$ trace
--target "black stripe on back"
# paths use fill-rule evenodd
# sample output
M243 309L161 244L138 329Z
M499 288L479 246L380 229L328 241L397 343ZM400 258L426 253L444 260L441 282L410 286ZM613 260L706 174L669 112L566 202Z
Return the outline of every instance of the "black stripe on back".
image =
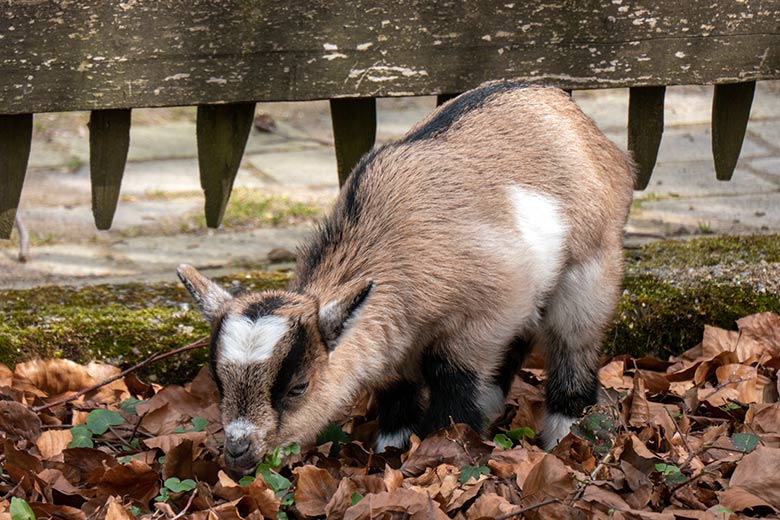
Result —
M443 105L428 123L407 135L401 140L402 144L434 138L446 131L459 119L464 115L482 106L487 99L496 94L520 88L527 88L529 84L517 81L507 81L505 82L493 83L467 92L459 96L447 104Z

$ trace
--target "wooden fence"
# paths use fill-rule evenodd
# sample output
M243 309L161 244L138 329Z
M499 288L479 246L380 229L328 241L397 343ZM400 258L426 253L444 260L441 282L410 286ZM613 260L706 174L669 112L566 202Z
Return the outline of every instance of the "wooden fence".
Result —
M0 0L0 238L9 238L24 181L31 140L34 112L91 110L89 130L93 212L98 229L109 229L115 212L128 149L131 108L197 105L197 138L200 174L208 226L215 227L220 223L244 149L257 101L330 99L339 177L342 183L359 157L373 145L376 123L376 97L438 94L441 101L490 79L513 78L570 89L630 87L628 144L640 168L636 186L643 189L650 179L663 129L664 92L667 85L714 84L712 119L713 155L718 179L730 179L738 159L757 80L780 78L780 0L502 0L454 1L414 0L333 2L329 0Z

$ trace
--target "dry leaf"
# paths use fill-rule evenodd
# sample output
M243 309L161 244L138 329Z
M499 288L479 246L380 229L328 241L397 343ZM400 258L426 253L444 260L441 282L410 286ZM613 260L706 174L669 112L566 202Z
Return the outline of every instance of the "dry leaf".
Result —
M12 401L0 401L0 431L4 431L9 437L16 439L25 439L33 441L39 437L41 433L41 419L27 407L20 403Z
M387 518L406 518L410 520L446 520L448 517L431 497L405 489L401 488L391 492L385 492L374 495L367 495L357 504L346 510L344 520L377 520Z
M295 491L295 502L297 507L305 516L312 517L321 516L325 514L326 507L337 490L339 482L330 475L326 470L318 468L312 465L308 465L296 468L293 472L298 478Z
M49 430L41 433L40 437L36 440L36 445L44 459L50 459L57 458L62 459L62 453L67 447L73 438L70 430Z

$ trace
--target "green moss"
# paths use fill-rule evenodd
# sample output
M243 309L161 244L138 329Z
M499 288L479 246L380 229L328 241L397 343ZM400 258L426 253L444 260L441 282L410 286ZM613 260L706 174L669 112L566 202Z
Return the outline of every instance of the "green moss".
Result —
M189 295L177 284L128 284L95 286L82 288L46 287L20 291L0 291L0 361L9 365L36 357L63 357L83 362L98 358L127 367L154 352L172 349L191 342L207 333L207 325L193 306ZM738 285L731 280L688 273L691 268L704 268L715 265L780 261L780 241L776 235L750 237L712 237L683 242L670 241L654 243L629 252L628 270L614 325L607 335L604 353L666 356L684 351L700 342L705 324L734 329L736 319L756 312L769 311L780 313L780 293L754 291L749 285ZM150 368L142 374L164 383L188 380L206 360L207 353L204 349L168 359ZM250 273L217 279L221 284L253 290L284 287L288 279L286 274Z
M224 215L222 226L226 229L230 229L250 227L273 227L314 220L324 215L325 211L324 206L296 200L286 196L278 195L268 195L245 189L235 189L232 194ZM199 215L193 218L193 222L189 222L185 226L200 228L205 227L205 216Z
M660 241L644 246L638 251L632 251L629 255L629 262L640 267L690 267L711 266L723 263L752 262L758 262L762 260L769 262L780 262L780 235L757 235L755 236L726 236L699 238L688 241Z
M624 282L624 292L619 301L614 327L608 333L604 352L611 355L628 353L633 356L653 355L665 357L671 354L678 354L694 346L701 341L704 325L711 325L734 330L736 320L750 314L767 311L780 313L780 295L766 293L760 294L747 287L732 286L717 282L699 282L695 287L681 288L659 281L655 276L643 275L635 276L627 275Z
M193 308L190 296L177 284L124 284L93 286L80 288L64 287L47 287L18 291L0 291L0 361L10 366L18 362L36 358L61 357L84 363L94 359L103 360L123 367L132 365L154 353L173 349L191 342L207 334L208 326L197 310ZM143 371L141 375L163 382L181 382L190 379L207 359L206 348L169 358ZM288 277L284 274L251 273L238 276L218 278L219 283L239 286L249 291L285 287Z

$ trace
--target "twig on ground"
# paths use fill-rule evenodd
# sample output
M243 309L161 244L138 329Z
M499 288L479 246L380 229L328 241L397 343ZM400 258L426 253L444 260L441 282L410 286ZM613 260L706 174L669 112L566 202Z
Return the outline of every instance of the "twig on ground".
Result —
M669 411L665 406L664 409L672 422L676 430L684 444L689 456L695 452L692 450L687 441L686 435L684 435L674 418ZM688 462L693 459L689 458Z
M557 498L551 498L540 502L533 504L510 513L505 514L495 518L495 520L507 520L521 514L544 506L553 503L561 503L561 500Z
M208 345L209 337L204 337L194 342L170 351L155 354L116 375L106 379L88 388L82 390L72 395L52 401L43 405L32 407L32 412L38 412L75 400L84 395L124 377L133 372L150 364L186 351L193 350Z
M469 451L463 438L460 432L457 428L452 416L450 416L450 425L453 430L457 433L457 439L453 439L446 435L445 436L447 439L452 441L459 445L463 450L468 458L471 466L475 466L475 460Z
M18 483L7 492L4 496L0 498L0 502L6 500L13 495L23 482L26 476L22 476Z
M184 507L178 514L174 516L171 520L177 520L181 518L185 515L192 503L194 499L197 494L198 488L197 490L197 486L193 491Z

